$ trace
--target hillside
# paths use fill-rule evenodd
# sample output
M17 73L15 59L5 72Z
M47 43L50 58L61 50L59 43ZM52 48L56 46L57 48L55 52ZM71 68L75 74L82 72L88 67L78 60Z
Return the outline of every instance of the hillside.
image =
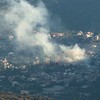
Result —
M39 96L24 95L19 94L21 95L18 94L8 93L6 93L8 94L4 93L0 93L0 100L55 100L47 97Z
M100 32L100 11L99 13L100 5L99 7L100 3L100 0L80 0L82 1L78 0L62 0L64 1L60 0L42 0L45 4L49 12L50 16L50 24L51 30L56 31L72 30L79 31L95 31ZM4 9L4 5L5 7L7 3L5 2L8 0L2 0L4 1L0 1L0 9ZM36 4L38 0L26 0L32 4Z
M100 3L100 0L95 0L97 1L93 0L43 0L45 3L50 12L51 14L52 12L52 18L54 18L54 21L58 16L58 20L59 18L62 22L62 25L66 28L72 30L76 30L89 31L91 30L100 31L100 11L99 13L100 5L99 7Z

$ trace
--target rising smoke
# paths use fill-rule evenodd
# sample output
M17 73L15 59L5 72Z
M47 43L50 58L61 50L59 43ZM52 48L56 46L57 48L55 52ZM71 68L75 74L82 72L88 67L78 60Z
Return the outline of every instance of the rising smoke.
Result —
M6 13L4 14L6 22L7 22L12 30L12 31L16 38L16 42L18 45L19 50L25 49L26 47L30 48L33 47L33 52L34 54L34 49L36 46L40 46L42 49L41 56L42 54L44 60L44 57L48 57L51 61L58 60L56 61L67 62L72 62L76 61L83 60L86 58L86 54L84 49L82 49L77 45L69 47L55 43L54 43L50 40L49 29L49 22L48 24L49 13L44 4L42 1L37 1L39 2L35 5L32 5L28 2L25 0L7 0L8 2L8 8ZM41 51L41 49L37 49L37 51ZM35 55L37 55L36 53Z

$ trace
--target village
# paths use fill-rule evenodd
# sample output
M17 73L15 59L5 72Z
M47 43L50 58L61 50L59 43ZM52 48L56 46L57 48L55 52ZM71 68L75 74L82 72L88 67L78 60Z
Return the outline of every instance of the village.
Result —
M79 98L85 97L83 98L89 98L92 96L93 92L89 91L85 93L85 90L90 89L94 89L94 84L97 84L97 79L99 79L100 77L100 67L99 69L100 64L99 60L100 60L99 50L100 44L100 36L99 34L95 35L94 34L93 32L87 32L83 33L82 31L80 31L74 34L62 33L54 33L50 34L50 36L52 41L56 41L59 43L67 45L73 45L77 43L78 44L82 47L87 47L87 54L88 54L90 58L86 61L80 61L76 63L69 63L59 62L56 60L52 61L51 62L49 58L47 58L43 61L40 60L38 56L37 56L33 59L32 57L28 56L18 55L13 49L13 45L11 41L13 41L14 36L10 35L12 34L7 34L9 35L5 37L1 35L0 36L0 55L1 53L0 60L0 88L1 92L17 93L24 94L44 95L55 98L58 98L58 100L62 100L62 98L60 97L66 98L66 94L68 98L71 90L73 95L77 96L78 94ZM75 89L78 89L76 93L73 93L77 90ZM69 92L65 90L70 90ZM5 52L4 54L2 53Z

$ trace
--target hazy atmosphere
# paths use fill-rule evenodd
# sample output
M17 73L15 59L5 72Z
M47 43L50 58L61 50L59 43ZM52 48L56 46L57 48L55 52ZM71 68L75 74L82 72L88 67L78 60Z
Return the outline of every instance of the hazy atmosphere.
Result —
M94 0L39 0L0 0L0 100L59 100L100 100L100 41L100 1L98 0L94 1Z

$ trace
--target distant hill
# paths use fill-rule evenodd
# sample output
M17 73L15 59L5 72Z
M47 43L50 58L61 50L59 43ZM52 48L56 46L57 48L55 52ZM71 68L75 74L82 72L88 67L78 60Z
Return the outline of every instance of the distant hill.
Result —
M69 29L70 30L78 30L87 31L91 30L96 31L100 31L100 10L99 12L100 6L100 0L95 0L97 1L93 0L43 0L45 3L47 7L52 14L53 16L58 17L61 19L62 23L64 26L64 27Z
M95 0L97 1L93 0L42 0L46 5L47 9L48 7L49 13L50 11L51 19L55 22L51 25L51 29L56 30L54 31L59 30L61 31L65 29L65 30L69 29L67 30L84 31L99 31L100 33L100 9L99 11L100 7L100 0ZM4 5L8 4L7 3L6 0L2 0L4 1L0 1L0 9L2 8L3 10ZM39 0L26 0L29 2L33 3L33 4L37 2Z

